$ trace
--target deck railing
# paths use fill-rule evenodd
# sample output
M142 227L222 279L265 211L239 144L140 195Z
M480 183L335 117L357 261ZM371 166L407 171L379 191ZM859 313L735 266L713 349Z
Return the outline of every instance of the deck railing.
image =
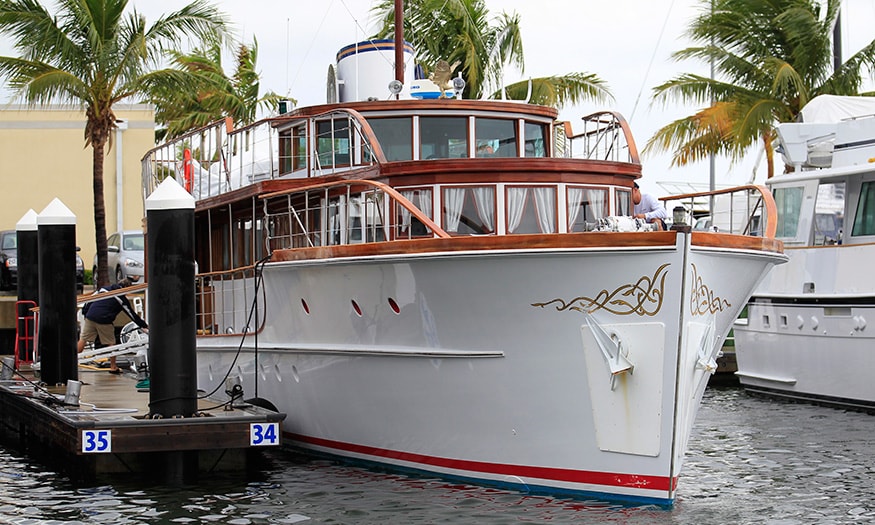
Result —
M262 195L265 219L268 226L267 237L267 247L270 252L281 249L365 243L419 237L449 237L449 235L398 191L380 182L368 180L356 180L312 184L302 188Z
M670 196L660 198L664 203L669 214L672 215L676 208L682 215L686 224L693 224L692 210L696 209L696 205L704 196L713 199L710 231L746 235L762 236L770 238L775 238L777 226L777 210L774 200L766 187L758 185L747 185L713 191Z
M199 335L226 335L252 333L257 329L254 311L255 305L255 280L257 275L255 265L226 271L204 273L196 276L196 326ZM263 292L259 296L260 303L257 307L264 313ZM261 324L263 316L256 321Z
M305 119L307 130L303 137L302 151L309 151L302 166L293 166L294 138L287 128L282 136L277 128L285 122L290 122L294 117L276 117L262 120L245 127L234 129L230 118L215 122L167 142L149 151L141 161L143 191L146 198L166 177L173 177L197 199L213 197L259 181L284 177L302 178L325 175L349 170L353 168L385 162L385 156L369 124L356 110L338 109ZM327 131L317 132L314 122L327 123Z
M584 127L583 132L570 136L566 147L570 157L592 160L600 160L640 164L639 154L630 129L627 122L618 112L600 112L583 117Z

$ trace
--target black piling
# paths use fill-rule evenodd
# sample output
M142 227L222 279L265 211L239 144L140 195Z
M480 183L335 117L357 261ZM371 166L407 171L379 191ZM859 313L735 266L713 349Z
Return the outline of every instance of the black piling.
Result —
M42 381L49 385L65 384L69 380L78 380L76 298L76 243L75 239L76 217L57 197L37 216L38 231L39 327L38 350L40 358L40 371Z
M146 200L148 306L150 387L150 416L155 417L192 417L197 412L195 283L194 242L194 200L173 178L167 178Z
M19 361L32 362L34 357L35 313L30 309L38 305L39 298L38 235L37 213L31 209L20 219L16 226L17 236L17 296L18 300L16 312L17 318L17 343L16 352Z

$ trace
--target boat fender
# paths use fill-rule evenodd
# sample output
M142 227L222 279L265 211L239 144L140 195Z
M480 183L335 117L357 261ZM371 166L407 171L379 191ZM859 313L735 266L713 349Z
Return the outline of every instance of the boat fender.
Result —
M275 412L279 412L277 408L273 403L268 400L257 397L244 400L246 403Z

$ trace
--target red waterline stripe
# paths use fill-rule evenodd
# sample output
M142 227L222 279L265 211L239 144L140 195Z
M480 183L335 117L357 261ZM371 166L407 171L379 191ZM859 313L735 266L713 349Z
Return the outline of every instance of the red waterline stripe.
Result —
M652 490L669 491L677 487L677 477L673 478L662 476L650 476L564 469L558 468L511 465L436 457L366 446L291 433L287 433L288 437L293 440L318 446L378 457L470 472L545 479L557 481Z

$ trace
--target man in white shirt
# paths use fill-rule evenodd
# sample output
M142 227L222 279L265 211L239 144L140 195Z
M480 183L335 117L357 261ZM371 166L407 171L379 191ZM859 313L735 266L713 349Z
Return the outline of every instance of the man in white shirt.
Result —
M659 202L657 198L650 194L645 194L641 192L637 183L634 183L632 194L632 201L634 206L633 213L633 217L643 219L649 222L657 222L661 229L665 229L664 219L668 218L668 214L663 205Z

